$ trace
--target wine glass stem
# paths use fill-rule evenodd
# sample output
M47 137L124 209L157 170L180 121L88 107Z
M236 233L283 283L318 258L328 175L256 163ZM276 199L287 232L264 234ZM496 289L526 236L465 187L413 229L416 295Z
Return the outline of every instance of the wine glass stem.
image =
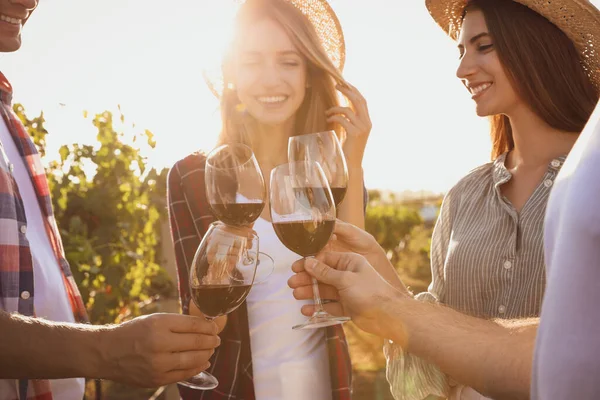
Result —
M314 314L318 314L325 313L322 302L318 285L318 281L314 278L312 278L312 286L313 290L314 300L315 309ZM310 256L306 258L315 258L312 256Z

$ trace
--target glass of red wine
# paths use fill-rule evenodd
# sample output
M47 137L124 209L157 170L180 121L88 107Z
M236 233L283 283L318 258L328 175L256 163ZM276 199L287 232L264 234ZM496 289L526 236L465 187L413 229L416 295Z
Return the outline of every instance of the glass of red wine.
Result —
M209 205L216 218L229 226L240 227L251 227L260 216L265 206L266 192L265 184L260 167L251 148L241 143L234 143L220 146L211 151L207 157L205 169L205 178L206 194ZM266 254L260 252L258 262L260 266L258 271L257 282L262 282L271 274L274 268L273 260ZM247 253L246 261L253 262L249 260Z
M303 161L313 161L319 163L329 183L336 207L338 209L346 194L348 183L348 170L346 161L341 144L334 131L325 131L316 133L306 134L290 137L288 143L288 158L289 162Z
M325 247L330 239L334 229L336 217L336 209L332 194L326 177L318 162L312 161L301 161L280 165L271 171L271 180L270 211L274 229L281 242L290 250L303 257L313 257ZM346 317L335 317L324 310L320 296L317 282L314 278L312 282L316 312L304 323L293 327L293 329L313 329L340 324L350 320Z
M250 291L255 279L257 268L257 256L259 243L257 235L250 227L234 227L218 222L212 223L204 236L196 252L189 271L189 285L192 300L209 321L232 312L242 304ZM203 372L179 384L196 389L211 390L219 386L216 378L207 372ZM252 261L248 263L249 254Z

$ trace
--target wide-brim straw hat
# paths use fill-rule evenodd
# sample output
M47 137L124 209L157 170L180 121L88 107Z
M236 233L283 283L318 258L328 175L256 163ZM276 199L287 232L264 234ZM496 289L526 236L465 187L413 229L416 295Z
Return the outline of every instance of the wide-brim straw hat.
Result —
M600 89L600 11L587 0L497 0L501 1L515 1L529 8L544 17L564 32L572 41L580 53L583 66L595 87ZM468 4L469 0L425 0L428 11L440 27L448 34L460 31L464 9Z
M335 67L341 72L344 68L346 55L345 42L342 28L338 18L329 3L325 0L268 0L271 1L285 1L291 3L307 17L314 28L320 40L322 47ZM216 97L220 97L223 92L224 86L221 65L217 67L208 67L203 70L203 75L206 83L211 91ZM240 5L243 3L256 0L239 0L235 1Z

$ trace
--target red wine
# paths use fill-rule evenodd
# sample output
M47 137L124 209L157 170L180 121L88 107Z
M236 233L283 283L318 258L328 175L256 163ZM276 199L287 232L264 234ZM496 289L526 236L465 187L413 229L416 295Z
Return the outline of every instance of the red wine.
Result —
M208 317L216 317L228 314L241 305L246 298L251 288L251 285L241 285L237 286L221 285L201 285L191 289L192 298L197 307Z
M218 203L211 203L210 206L217 219L229 225L238 226L246 226L252 224L260 215L265 206L265 202L255 203L230 203L226 204Z
M306 220L302 221L281 222L273 224L277 236L286 247L297 254L304 257L315 255L325 247L333 232L335 224L335 220L327 220L319 221Z
M346 195L347 187L330 187L334 200L334 202L336 206L337 209L341 203Z

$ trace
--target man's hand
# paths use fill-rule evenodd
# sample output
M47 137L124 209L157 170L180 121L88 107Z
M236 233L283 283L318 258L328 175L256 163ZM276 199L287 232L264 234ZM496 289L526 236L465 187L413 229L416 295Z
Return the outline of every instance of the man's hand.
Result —
M217 327L217 334L221 333L225 327L227 322L227 315L223 315L223 316L218 317L213 320ZM196 317L205 318L205 316L198 308L193 301L191 301L189 307L189 314Z
M104 358L100 376L127 384L144 387L157 387L189 378L210 367L209 359L220 342L216 324L199 317L171 314L154 314L149 316L140 317L114 327L108 331L100 332Z
M360 329L381 336L385 336L384 322L382 318L382 308L394 299L401 297L409 297L409 295L391 286L368 262L364 257L356 254L346 253L325 252L320 254L314 259L309 258L300 260L293 264L292 268L296 275L289 279L289 286L293 289L295 298L308 298L307 294L312 294L311 278L313 277L321 283L320 290L322 299L338 300L325 305L325 310L334 315L343 315L350 316ZM314 305L304 305L301 312L306 315L313 315Z
M400 279L395 269L389 260L384 250L377 242L373 236L367 232L351 224L342 221L338 219L335 225L334 232L326 250L336 252L347 252L356 253L364 256L371 266L376 269L381 276L391 284L401 290L408 291Z

